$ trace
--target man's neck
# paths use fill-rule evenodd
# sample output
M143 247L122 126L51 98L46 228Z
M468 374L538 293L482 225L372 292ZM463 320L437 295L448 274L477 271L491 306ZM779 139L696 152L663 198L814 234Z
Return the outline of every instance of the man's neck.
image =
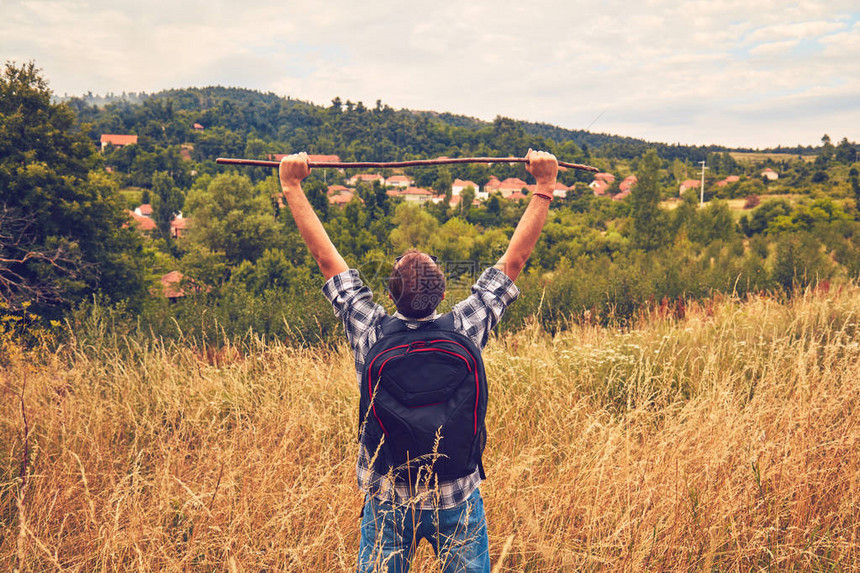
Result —
M401 320L408 321L424 322L425 321L435 320L439 316L435 311L429 315L425 317L419 318L414 318L408 317L402 314L398 311L396 311L393 316Z

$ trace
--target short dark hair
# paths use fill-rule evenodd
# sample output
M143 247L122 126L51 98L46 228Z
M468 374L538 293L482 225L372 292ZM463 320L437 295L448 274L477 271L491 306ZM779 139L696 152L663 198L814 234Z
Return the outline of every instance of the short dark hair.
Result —
M431 315L442 301L445 290L445 277L440 267L425 254L415 249L410 249L403 254L395 264L388 281L388 290L399 312L409 318L421 318Z

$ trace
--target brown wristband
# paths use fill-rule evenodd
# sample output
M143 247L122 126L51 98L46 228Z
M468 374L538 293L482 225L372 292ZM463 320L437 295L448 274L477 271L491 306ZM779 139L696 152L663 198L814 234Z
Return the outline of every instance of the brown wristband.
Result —
M535 196L537 196L545 198L552 202L554 196L543 193L533 192L532 194Z

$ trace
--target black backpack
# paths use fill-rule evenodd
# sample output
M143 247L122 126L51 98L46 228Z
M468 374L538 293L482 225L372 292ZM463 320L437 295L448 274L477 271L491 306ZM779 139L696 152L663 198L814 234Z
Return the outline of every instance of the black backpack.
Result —
M381 336L368 353L362 375L359 415L359 436L369 460L374 457L373 469L382 476L393 470L395 480L414 484L416 479L424 480L430 471L441 480L452 480L469 475L479 468L482 479L484 475L481 459L486 440L487 381L480 350L467 336L454 331L454 316L449 313L410 330L402 320L388 316L381 323Z

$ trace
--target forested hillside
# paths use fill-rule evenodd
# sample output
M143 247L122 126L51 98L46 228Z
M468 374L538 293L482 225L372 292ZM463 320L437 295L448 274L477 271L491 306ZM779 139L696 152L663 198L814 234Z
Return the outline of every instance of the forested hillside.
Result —
M323 281L278 198L279 187L273 173L263 168L224 168L213 163L218 156L256 158L301 151L353 160L398 160L444 156L522 156L529 148L549 150L565 161L593 164L608 175L600 187L591 173L569 170L559 174L564 190L553 203L549 220L520 285L524 294L503 327L516 326L534 314L551 329L572 321L628 322L646 309L660 307L682 315L687 301L724 293L770 292L790 295L798 288L853 279L860 272L857 145L844 138L835 145L827 135L818 149L782 149L782 155L737 155L724 148L661 144L499 118L490 123L445 113L396 110L378 101L372 107L338 98L325 107L271 94L221 87L181 89L91 105L84 97L53 103L47 82L33 66L8 65L0 82L0 200L4 206L0 250L0 298L21 325L34 317L62 319L81 326L100 312L117 331L139 330L161 336L193 335L213 340L245 336L250 332L286 338L327 339L338 326L318 292ZM305 190L347 262L360 268L383 304L384 281L394 256L411 245L434 253L444 261L454 302L484 266L498 259L528 199L528 177L521 165L475 165L379 172L379 182L348 182L354 173L319 169L305 182ZM398 173L436 197L422 206L401 196L383 182ZM487 192L489 182L523 178L523 188L510 195ZM477 189L454 193L451 186L458 179L473 183ZM705 161L704 194L700 197L700 161Z

